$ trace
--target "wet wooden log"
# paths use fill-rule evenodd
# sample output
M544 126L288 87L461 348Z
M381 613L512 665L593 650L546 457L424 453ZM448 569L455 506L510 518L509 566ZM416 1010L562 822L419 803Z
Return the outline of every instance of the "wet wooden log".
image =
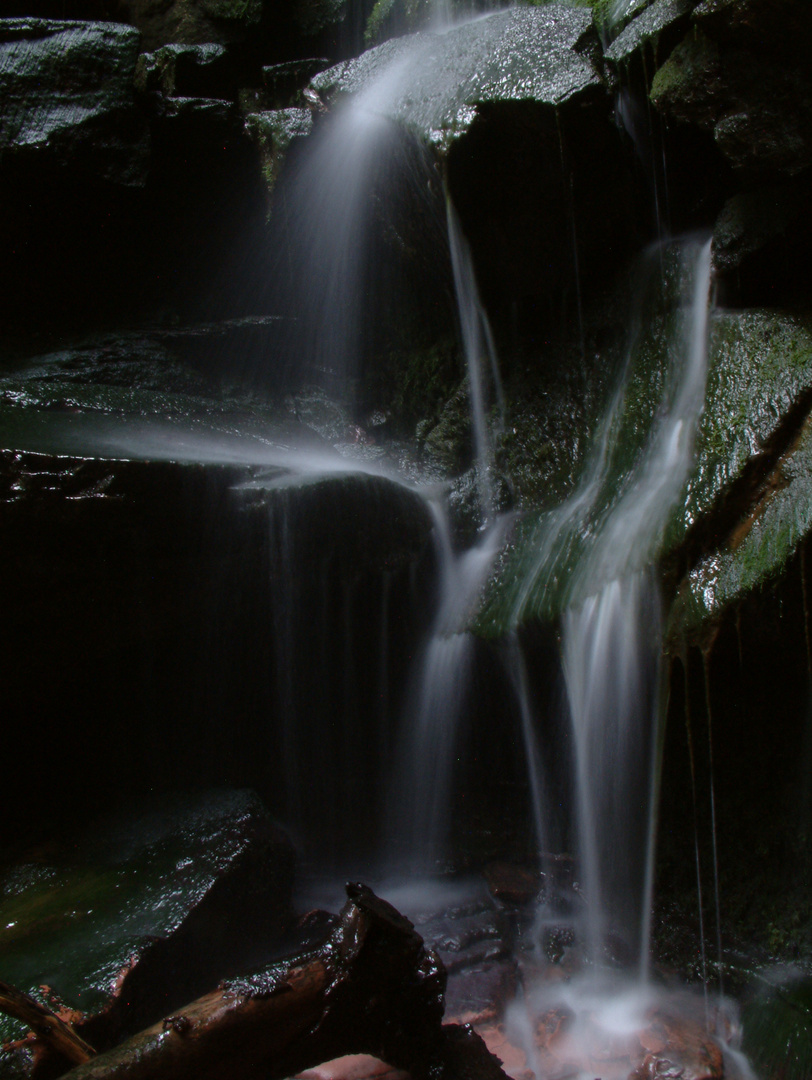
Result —
M469 1027L442 1024L445 972L438 957L427 949L409 921L362 885L347 886L349 900L341 913L338 926L322 946L310 954L273 967L256 976L229 982L159 1023L67 1073L66 1080L222 1080L223 1075L239 1080L279 1080L345 1054L368 1053L410 1073L415 1080L507 1080L498 1061Z
M0 1011L19 1020L28 1025L37 1037L59 1054L76 1064L82 1064L95 1056L95 1049L78 1035L71 1025L65 1022L51 1010L47 1008L26 994L7 984L0 981Z

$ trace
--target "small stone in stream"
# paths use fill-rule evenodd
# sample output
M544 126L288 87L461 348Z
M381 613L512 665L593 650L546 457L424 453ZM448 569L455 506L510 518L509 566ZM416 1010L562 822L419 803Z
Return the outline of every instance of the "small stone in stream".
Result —
M484 964L474 968L449 975L446 993L446 1022L481 1024L493 1022L516 993L517 983L517 969L514 961L499 961Z
M366 1055L348 1055L322 1064L297 1075L296 1080L410 1080L408 1074L393 1068L376 1058Z
M484 874L490 892L496 899L513 904L526 904L535 898L542 888L544 877L538 869L501 862L494 862L485 867Z

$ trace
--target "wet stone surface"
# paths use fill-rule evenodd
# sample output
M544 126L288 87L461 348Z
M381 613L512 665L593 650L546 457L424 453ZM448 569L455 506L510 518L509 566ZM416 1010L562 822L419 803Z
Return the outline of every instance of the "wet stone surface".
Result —
M410 74L406 85L383 97L386 114L441 145L467 130L482 103L531 100L556 106L585 91L602 87L602 80L589 54L597 45L589 10L556 6L541 8L517 8L454 29L442 35L421 34L389 41L354 60L318 75L310 85L321 95L360 93L389 66L399 59Z
M221 790L198 796L160 800L109 819L78 834L28 851L0 872L0 916L4 980L53 1006L56 1001L76 1011L86 1039L101 1050L208 990L235 967L278 947L293 924L290 904L293 873L293 850L287 838L271 821L261 803L251 792ZM0 1056L0 1076L22 1076L25 1057L7 1051ZM0 1022L2 1040L23 1036L24 1026L5 1017Z
M0 128L0 148L10 160L35 158L39 168L69 165L89 175L100 175L113 182L127 186L145 183L149 138L146 122L135 107L133 76L140 36L133 27L101 22L63 22L30 18L26 19L0 19L0 91L5 103Z

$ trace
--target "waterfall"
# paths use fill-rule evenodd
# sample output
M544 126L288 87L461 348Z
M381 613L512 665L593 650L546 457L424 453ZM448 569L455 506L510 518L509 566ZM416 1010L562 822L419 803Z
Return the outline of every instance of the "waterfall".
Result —
M710 264L710 242L700 247L691 244L685 258L694 283L690 303L680 319L666 400L638 465L616 505L601 524L574 574L573 602L562 618L563 663L575 750L579 847L584 890L588 905L587 941L593 960L599 960L610 918L628 940L640 929L634 949L642 973L646 972L652 869L659 710L660 603L650 564L692 464L694 432L704 397Z
M384 848L384 862L395 851L398 863L393 870L430 873L446 853L451 809L455 758L470 690L475 638L467 628L479 602L481 591L503 541L506 521L503 517L484 532L475 546L459 554L453 550L447 510L440 501L430 502L435 524L439 597L434 622L413 671L402 720L403 738L398 757L395 785L389 809Z
M386 267L377 247L384 226L379 218L394 213L394 192L403 179L423 165L422 151L385 115L388 104L404 90L414 59L422 49L417 42L384 65L369 87L338 105L330 114L318 118L305 148L283 173L274 201L278 270L275 281L277 307L288 316L288 339L284 348L286 372L308 373L308 377L351 400L355 382L363 372L364 359L372 348L373 330L383 317L375 310L397 290L385 290ZM419 177L409 190L425 189L426 176Z
M630 419L632 384L640 351L650 334L645 310L653 279L665 278L664 244L649 253L619 380L594 431L593 447L573 496L542 518L536 533L534 562L517 586L512 612L516 623L556 610L560 611L561 661L572 746L574 800L581 894L586 905L582 941L593 965L601 966L609 938L623 938L642 978L646 979L659 751L661 603L653 564L692 463L694 433L704 394L711 246L685 242L680 280L693 282L690 299L679 304L667 344L659 409L644 437L639 422ZM446 198L447 233L470 407L481 526L476 543L466 551L455 550L445 499L435 491L426 494L433 521L437 580L435 605L424 641L414 659L400 719L383 832L384 862L427 873L441 863L448 847L455 777L476 663L476 640L469 628L509 523L498 513L494 491L494 437L503 427L504 401L493 335L477 289L472 257L450 197ZM301 223L292 274L293 294L305 333L298 343L313 370L351 382L361 363L367 286L376 273L369 263L370 196L392 147L392 125L380 114L405 91L424 44L399 49L364 90L319 124L310 151L292 173L293 189L286 188L286 213ZM503 650L526 757L537 847L542 852L550 830L544 798L546 764L528 691L527 660L515 638ZM294 733L286 753L292 769L302 750ZM352 687L343 683L346 716L353 713ZM283 643L295 634L281 625L277 635ZM382 653L380 679L386 680L387 659ZM280 672L290 666L280 654Z

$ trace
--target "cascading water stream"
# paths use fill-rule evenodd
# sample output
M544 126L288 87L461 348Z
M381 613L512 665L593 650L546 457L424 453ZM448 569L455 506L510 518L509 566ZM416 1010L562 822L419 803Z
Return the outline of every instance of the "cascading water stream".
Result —
M577 854L585 914L575 920L576 933L594 977L570 992L572 1011L591 1010L601 1031L630 1033L639 1026L645 1007L659 758L661 611L653 562L691 466L694 432L704 396L711 247L690 243L683 273L693 280L692 296L675 318L677 326L664 348L668 359L660 402L646 439L635 430L629 462L630 391L639 349L648 334L643 291L633 318L622 376L596 429L595 443L574 496L544 518L537 531L535 560L517 589L513 607L515 624L556 608L561 615L562 665L572 737L574 808L578 834ZM451 200L446 198L447 232L467 379L480 525L477 542L467 550L456 551L445 501L434 492L426 498L433 519L437 586L432 623L413 664L391 770L381 863L389 875L429 875L445 862L452 821L455 774L476 668L478 641L468 630L507 530L508 518L499 514L494 489L494 435L503 423L504 403L493 336L477 290L472 258ZM388 152L393 124L380 116L406 90L414 61L421 61L424 43L402 48L361 93L320 123L313 153L295 173L288 213L308 219L292 277L305 337L299 345L315 370L351 380L363 351L363 307L370 268L365 262L373 175ZM504 655L520 719L521 740L527 761L537 852L547 851L546 771L529 690L528 663L515 636L506 643ZM638 975L618 1004L606 996L603 963L622 938ZM667 261L660 246L640 277L654 279ZM386 651L380 656L382 701L389 697ZM526 1003L531 1010L544 1001L544 992L529 988ZM343 683L345 715L353 713L352 685ZM380 759L390 759L389 735L380 737ZM532 1062L532 1039L526 1026L520 1033ZM388 612L388 595L382 591L379 610ZM349 624L342 635L345 646L351 639Z
M440 500L430 502L435 524L435 548L437 552L439 601L432 628L414 670L404 713L404 740L398 756L399 768L390 808L385 840L385 860L393 850L397 855L396 871L430 873L446 853L453 780L453 768L470 686L475 640L467 627L479 601L481 592L504 537L504 520L486 530L478 544L461 554L454 551L447 511Z
M670 360L659 410L619 493L611 491L612 470L623 435L640 325L635 329L620 381L606 411L584 478L568 503L549 515L532 576L517 598L516 611L523 611L539 594L539 582L551 584L566 603L561 622L562 660L573 746L577 855L583 912L573 923L586 963L583 976L562 989L558 981L530 980L506 1016L510 1037L522 1047L537 1079L550 1075L535 1035L539 1015L561 1013L571 1017L563 1052L579 1078L593 1077L591 1059L604 1055L607 1044L633 1049L654 999L647 982L662 713L660 596L652 563L691 467L694 434L704 398L710 277L710 244L685 244L682 277L692 281L690 301L681 308L667 350ZM694 1010L692 1003L660 999L660 1007ZM616 969L619 959L637 975L630 980ZM536 931L542 933L548 915L540 908ZM569 575L565 586L553 579Z
M441 500L430 503L435 524L439 596L436 616L421 658L416 665L404 719L405 743L399 755L400 769L391 806L385 848L403 851L407 868L429 873L445 853L453 788L453 766L470 689L475 640L468 628L479 603L482 590L503 542L508 518L496 512L491 476L493 465L493 433L488 421L486 381L490 375L499 421L503 415L504 402L496 352L489 322L478 294L471 255L451 201L447 196L447 222L461 339L466 363L481 523L478 541L466 551L455 551L447 509Z
M432 43L426 36L408 43L386 62L364 90L338 105L333 114L320 119L306 149L283 182L279 200L289 241L282 246L286 258L282 305L295 319L290 353L328 387L340 387L346 400L363 363L372 285L384 268L374 265L370 234L381 227L378 191L385 189L388 177L406 172L420 157L409 158L403 135L383 114L407 91L409 77ZM407 701L384 842L386 854L397 849L408 866L428 870L444 852L454 761L476 639L466 630L503 537L506 521L496 514L493 484L493 428L499 429L504 404L493 337L478 294L470 253L450 200L446 200L447 232L471 408L474 456L481 525L476 545L461 553L454 548L447 511L431 493L426 499L433 518L437 572L437 602L430 630L414 664ZM304 634L294 626L296 603L280 604L280 708L290 719L285 743L292 788L300 788L301 760L313 760L314 752L303 753L308 731L294 706L290 649ZM284 509L275 525L282 563L291 556ZM441 30L449 14L437 3L431 27ZM416 177L415 188L426 189L433 175ZM345 714L352 715L352 701L345 701ZM338 808L341 800L332 797L328 804ZM490 423L491 402L498 417ZM383 744L382 761L391 756Z
M671 375L671 400L652 433L642 459L620 499L599 528L595 540L576 571L572 603L563 618L563 665L571 716L576 762L581 870L588 904L587 941L593 960L598 961L607 930L606 919L614 919L628 939L639 926L641 934L634 948L642 974L647 965L655 779L658 771L653 760L657 739L661 621L656 587L647 569L688 475L692 459L694 432L704 398L710 263L710 243L693 251L693 294L680 331L681 342Z
M371 84L318 120L305 150L282 176L277 194L280 264L277 277L278 307L289 316L288 365L310 370L311 378L349 399L369 347L372 307L380 297L381 276L385 268L376 257L376 241L381 227L375 216L382 208L376 193L393 189L394 183L416 167L411 147L386 114L387 106L405 90L413 61L423 46L418 42L384 65Z

